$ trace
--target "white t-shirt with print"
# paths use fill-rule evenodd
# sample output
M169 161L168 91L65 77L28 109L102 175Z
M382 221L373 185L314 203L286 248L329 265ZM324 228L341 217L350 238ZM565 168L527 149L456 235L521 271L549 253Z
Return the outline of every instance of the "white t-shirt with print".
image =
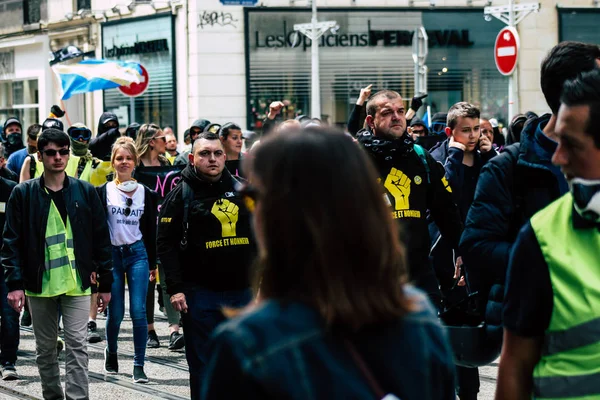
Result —
M142 239L142 234L140 228L140 221L144 211L145 190L140 184L133 193L127 194L117 188L114 181L107 183L107 200L108 222L110 233L111 243L115 246L119 246L132 244ZM131 206L127 207L127 199L131 196L132 201Z

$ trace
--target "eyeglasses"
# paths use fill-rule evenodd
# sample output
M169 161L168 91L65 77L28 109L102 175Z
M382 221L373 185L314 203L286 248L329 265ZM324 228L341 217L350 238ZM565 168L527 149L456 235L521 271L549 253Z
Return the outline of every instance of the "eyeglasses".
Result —
M164 135L162 136L158 136L151 138L154 139L162 139L166 144L166 136Z
M412 132L413 134L422 135L426 132L425 131L421 129L420 130L418 129L412 129Z
M53 157L56 156L57 153L61 155L59 156L64 156L69 155L70 151L69 149L61 149L57 150L53 149L46 149L48 150L43 150L42 153L49 157Z
M249 184L242 184L238 191L242 198L247 209L250 213L254 213L256 208L256 202L258 201L259 195L258 190Z
M73 140L77 141L81 139L85 141L89 141L91 137L91 132L89 129L85 128L76 128L72 127L68 129L68 133Z
M127 197L126 202L126 207L128 207L124 210L124 214L126 217L130 216L131 212L131 207L133 203L133 201L131 197Z

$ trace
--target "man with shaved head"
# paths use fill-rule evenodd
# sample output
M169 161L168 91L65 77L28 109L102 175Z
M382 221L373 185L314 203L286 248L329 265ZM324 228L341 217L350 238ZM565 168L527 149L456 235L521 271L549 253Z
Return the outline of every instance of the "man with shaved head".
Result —
M389 89L375 93L368 102L366 121L371 131L365 131L357 137L358 141L370 155L378 170L381 182L384 187L384 198L391 208L393 216L402 228L401 235L407 245L410 278L415 284L426 292L434 303L439 307L441 299L438 282L429 261L430 241L427 218L428 210L444 236L454 248L458 247L462 226L458 210L452 198L451 189L444 175L444 169L420 146L414 143L406 131L405 104L400 94Z
M182 313L187 358L190 374L191 399L199 399L203 368L208 359L206 344L213 330L224 318L222 311L223 307L239 308L249 303L251 299L249 268L255 254L255 243L250 224L250 216L238 191L239 181L225 168L226 152L216 133L205 132L199 134L189 155L189 163L182 173L182 182L172 190L166 198L160 211L157 240L157 252L164 268L166 289L175 310Z

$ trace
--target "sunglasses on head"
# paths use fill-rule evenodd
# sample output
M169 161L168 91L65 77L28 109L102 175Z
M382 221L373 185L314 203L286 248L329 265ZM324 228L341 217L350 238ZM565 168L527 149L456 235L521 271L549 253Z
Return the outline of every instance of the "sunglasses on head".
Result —
M53 157L56 156L57 153L63 156L69 155L70 151L69 149L61 149L57 150L53 149L46 149L48 150L43 150L42 153L49 157Z
M126 207L124 211L124 215L127 217L130 216L131 212L131 207L133 203L133 201L131 197L127 197L126 202Z
M242 184L238 191L242 198L247 209L250 213L254 213L259 196L258 190L249 184Z
M73 128L69 128L68 132L71 138L76 141L81 139L85 141L89 141L91 137L91 132L89 129L85 128L75 128L71 127Z

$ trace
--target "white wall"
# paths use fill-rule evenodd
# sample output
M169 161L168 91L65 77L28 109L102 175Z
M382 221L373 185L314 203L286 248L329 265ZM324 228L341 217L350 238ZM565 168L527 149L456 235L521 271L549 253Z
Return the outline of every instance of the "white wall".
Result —
M246 88L243 13L243 8L236 6L224 6L217 0L197 0L189 2L188 26L189 32L189 87L188 127L196 118L204 118L216 123L234 122L246 127ZM226 13L225 24L209 23L201 16L213 13ZM205 23L199 26L200 20Z
M77 10L74 10L76 3L72 0L48 0L47 14L48 22L53 22L66 20L65 14L69 13L76 13Z

